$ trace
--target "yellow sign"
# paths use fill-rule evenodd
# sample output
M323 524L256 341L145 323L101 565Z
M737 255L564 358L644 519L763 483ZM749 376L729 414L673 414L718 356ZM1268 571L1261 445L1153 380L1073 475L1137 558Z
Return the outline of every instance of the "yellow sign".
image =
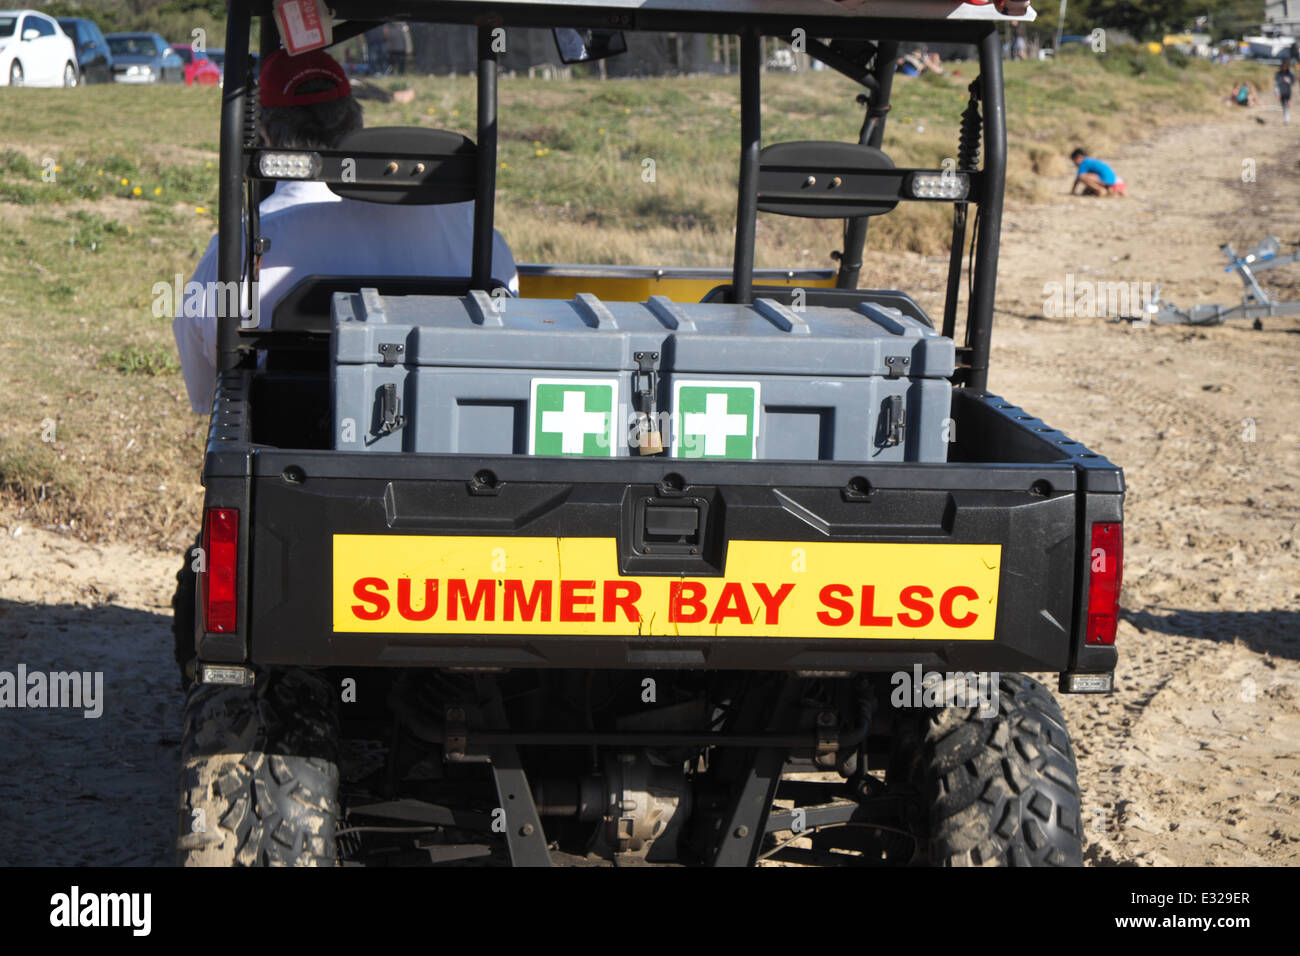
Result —
M897 544L825 542L730 541L724 578L619 576L616 540L609 538L490 537L338 534L333 537L333 630L347 633L621 635L626 636L815 637L946 640L993 640L999 579L1000 546L989 544Z

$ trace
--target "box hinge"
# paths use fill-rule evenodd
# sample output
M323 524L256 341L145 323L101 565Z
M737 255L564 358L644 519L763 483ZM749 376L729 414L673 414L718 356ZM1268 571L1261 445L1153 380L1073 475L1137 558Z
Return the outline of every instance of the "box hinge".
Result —
M886 377L890 379L895 379L908 375L910 366L910 357L906 356L887 356L885 362L887 366Z

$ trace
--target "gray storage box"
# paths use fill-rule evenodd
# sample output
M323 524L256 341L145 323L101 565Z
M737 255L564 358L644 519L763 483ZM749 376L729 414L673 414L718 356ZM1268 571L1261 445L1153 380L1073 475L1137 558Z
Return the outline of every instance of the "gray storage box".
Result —
M797 310L763 298L751 306L716 303L680 304L658 296L644 303L605 302L585 293L571 301L495 298L479 291L466 296L383 296L368 288L357 294L334 295L332 385L335 449L490 454L638 455L660 443L665 456L850 461L945 461L955 344L924 324L892 309L864 303L852 308L810 307Z

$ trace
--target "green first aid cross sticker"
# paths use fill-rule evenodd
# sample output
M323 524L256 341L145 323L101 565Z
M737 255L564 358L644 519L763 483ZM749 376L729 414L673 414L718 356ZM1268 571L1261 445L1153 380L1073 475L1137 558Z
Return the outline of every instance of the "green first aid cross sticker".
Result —
M752 459L756 457L760 387L758 382L678 381L673 386L675 432L672 448L672 457L699 458Z
M612 379L532 379L531 386L529 453L539 455L567 455L609 457L615 455L614 432L615 421L614 414L618 383Z

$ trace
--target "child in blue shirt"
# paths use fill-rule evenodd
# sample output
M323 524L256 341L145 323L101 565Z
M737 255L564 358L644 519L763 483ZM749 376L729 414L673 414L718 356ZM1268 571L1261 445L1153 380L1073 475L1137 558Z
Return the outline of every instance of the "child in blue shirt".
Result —
M1126 189L1125 183L1106 163L1088 156L1082 148L1076 148L1071 154L1071 158L1077 168L1077 175L1071 190L1071 196L1082 186L1084 195L1109 196L1116 195L1121 196L1125 195Z

